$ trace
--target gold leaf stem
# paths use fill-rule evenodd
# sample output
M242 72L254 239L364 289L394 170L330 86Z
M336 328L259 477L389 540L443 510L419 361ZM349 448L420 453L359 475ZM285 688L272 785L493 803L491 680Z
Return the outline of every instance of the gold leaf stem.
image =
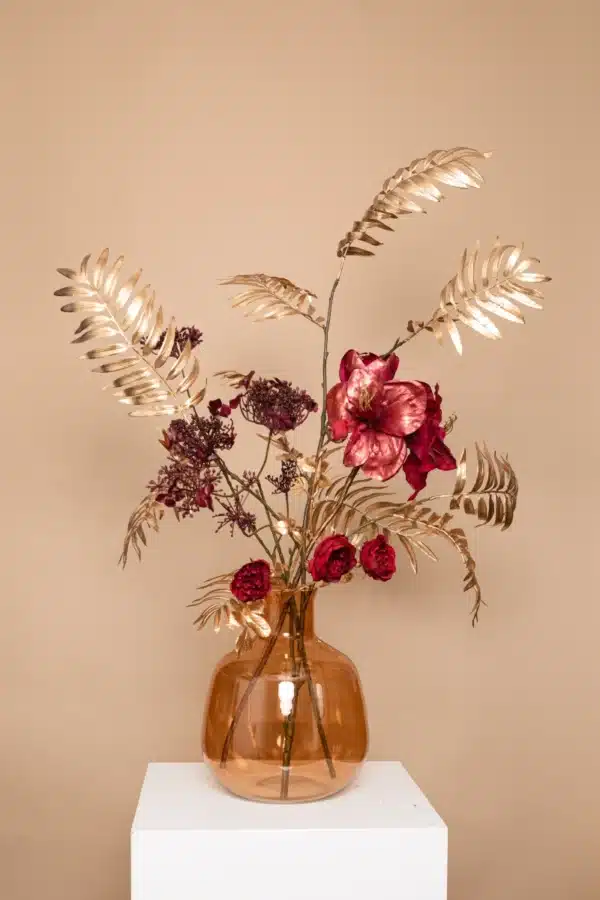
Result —
M329 295L325 324L323 332L322 381L322 405L320 433L315 458L316 465L309 484L303 520L302 537L300 552L300 576L304 586L306 582L306 572L308 529L315 490L319 480L320 456L323 449L327 434L327 414L326 407L328 388L327 367L329 352L329 336L332 318L334 298L342 276L348 251L344 251L341 257L340 265Z
M311 596L307 595L302 602L300 617L299 634L299 647L302 664L310 697L318 733L319 737L330 776L333 780L336 776L336 773L319 706L319 700L313 680L305 644L304 635L306 613Z
M317 533L313 535L307 550L307 557L316 544L320 536L325 534L326 530L329 526L336 518L345 502L349 491L355 479L359 472L359 466L352 469L347 478L336 506L326 520L319 529Z
M268 640L255 670L241 698L235 711L223 745L220 764L222 768L226 766L236 727L247 705L253 691L256 686L283 629L284 623L289 611L287 602L282 607L279 618Z

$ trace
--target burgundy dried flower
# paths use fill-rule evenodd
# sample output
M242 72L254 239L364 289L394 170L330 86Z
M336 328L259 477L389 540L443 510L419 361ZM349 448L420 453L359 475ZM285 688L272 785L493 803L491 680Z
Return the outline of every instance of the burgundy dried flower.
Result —
M309 413L317 410L317 404L306 391L292 386L290 382L277 379L257 378L251 382L246 392L240 399L240 408L244 417L250 422L264 427L271 432L285 432L295 429L305 421Z
M174 509L178 516L183 518L190 517L201 509L207 508L213 510L212 496L220 477L220 472L193 461L171 457L167 463L161 467L156 480L149 483L148 488L155 492L157 501L163 503L166 507Z
M384 581L390 580L396 571L396 554L394 549L383 535L379 534L373 539L364 543L360 552L360 564L367 575L375 580Z
M235 574L229 589L240 603L250 603L259 601L265 598L271 589L271 579L270 566L266 560L254 560L241 567Z
M175 419L171 422L167 431L163 432L163 438L160 442L170 453L174 457L197 461L204 464L208 463L218 451L231 449L235 441L236 436L232 422L226 422L221 418L212 415L210 418L204 417L195 418L190 421L182 419Z
M338 534L320 540L315 549L314 554L308 564L308 570L315 581L322 581L328 583L337 582L357 565L356 556L356 549L346 536Z
M281 466L281 472L279 476L275 476L267 475L267 479L274 487L274 493L288 494L299 475L299 471L296 461L292 459L282 461Z
M220 501L223 511L214 517L221 520L216 530L217 532L228 525L232 536L236 527L246 536L250 536L256 532L256 516L245 510L237 497L232 504L222 499Z
M232 409L231 405L224 404L219 397L218 399L211 400L208 405L209 411L212 416L217 416L225 418L230 416Z

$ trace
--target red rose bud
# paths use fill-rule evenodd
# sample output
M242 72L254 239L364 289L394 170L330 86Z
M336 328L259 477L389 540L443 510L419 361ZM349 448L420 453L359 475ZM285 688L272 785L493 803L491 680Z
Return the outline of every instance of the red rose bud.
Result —
M315 581L332 582L337 582L357 565L356 558L356 548L344 535L333 535L322 540L317 546L313 556L308 565L309 572Z
M230 586L231 592L240 603L251 603L264 599L271 590L271 574L269 564L264 560L256 560L242 566L235 574Z
M365 543L362 547L360 553L360 563L365 573L370 577L376 580L385 581L390 580L396 571L396 552L383 535L378 535L376 538Z

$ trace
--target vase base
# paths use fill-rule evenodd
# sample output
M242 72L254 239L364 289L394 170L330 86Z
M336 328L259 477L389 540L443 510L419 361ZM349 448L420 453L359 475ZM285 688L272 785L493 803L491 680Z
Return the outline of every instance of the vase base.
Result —
M335 775L332 777L323 761L294 764L287 772L281 766L246 760L229 760L225 767L211 761L207 760L215 777L221 785L236 796L255 801L271 803L296 803L317 801L338 793L354 780L360 767L360 763L334 761Z

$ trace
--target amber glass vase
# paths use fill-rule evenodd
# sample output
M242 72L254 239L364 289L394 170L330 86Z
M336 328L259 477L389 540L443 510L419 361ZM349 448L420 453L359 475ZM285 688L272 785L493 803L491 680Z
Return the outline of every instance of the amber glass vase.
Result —
M299 802L320 799L340 791L355 777L367 751L368 736L364 702L358 673L350 659L314 635L314 588L301 591L274 592L267 598L265 612L272 630L270 639L256 641L252 647L238 656L232 652L222 659L215 670L206 706L204 729L204 756L220 783L233 793L248 799L275 802Z

